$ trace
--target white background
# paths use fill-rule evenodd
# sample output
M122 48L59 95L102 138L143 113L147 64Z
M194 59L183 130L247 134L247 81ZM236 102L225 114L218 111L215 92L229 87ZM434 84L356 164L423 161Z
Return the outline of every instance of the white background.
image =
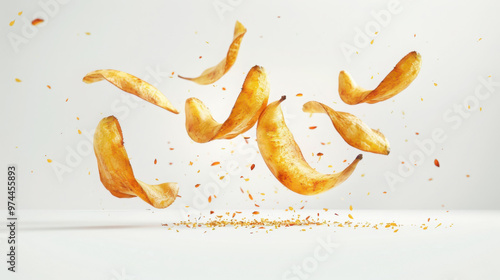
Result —
M398 10L377 34L368 33L374 44L355 45L355 36L375 21L373 14L388 9L388 1L141 1L116 1L71 1L44 9L43 1L2 1L0 11L0 95L0 167L15 163L19 169L17 202L25 231L19 231L22 279L56 279L54 272L62 279L130 279L114 275L123 268L137 279L165 279L171 272L174 279L229 278L246 269L243 277L280 279L291 266L302 263L331 231L323 227L302 235L297 228L254 237L246 231L228 231L204 237L201 231L175 233L157 225L178 220L186 214L182 209L227 211L240 209L266 211L274 218L290 206L311 211L324 208L335 209L341 221L346 221L349 207L391 211L355 213L356 222L396 221L407 226L396 234L391 232L341 230L334 238L341 248L317 268L310 279L440 279L497 279L493 261L498 251L498 215L456 210L499 210L499 188L496 182L498 150L499 86L485 99L459 123L445 119L443 115L473 96L481 78L499 81L500 48L498 3L494 1L401 1ZM316 99L338 110L356 114L371 127L380 129L392 144L389 157L367 153L351 177L339 187L317 196L306 197L293 193L280 184L267 169L255 146L255 127L246 133L251 144L246 144L242 137L203 144L191 142L184 128L184 101L191 96L202 100L220 123L228 117L248 70L256 64L266 68L271 86L270 103L285 94L289 98L282 104L287 123L310 165L325 173L342 169L361 152L345 144L325 115L310 116L300 111L303 103ZM152 207L138 199L116 199L100 183L91 141L92 132L101 118L115 114L122 126L125 143L136 177L148 183L179 182L181 197L167 210L142 211ZM374 88L404 55L415 49L423 56L423 67L417 79L403 93L383 103L348 106L339 99L337 87L338 71L347 70L362 87ZM81 81L87 72L108 68L125 71L154 83L181 112L178 116L123 92L105 81L89 85ZM202 86L177 78L177 74L193 78L222 59L228 50L236 19L248 28L234 67L214 85ZM400 176L398 169L419 149L415 141L429 139L435 129L443 129L447 138L418 164L411 175L391 187L385 177L389 172ZM418 229L431 216L444 225L430 232ZM340 48L348 44L358 48L358 55L345 55ZM56 211L23 213L22 210L101 210L97 212ZM241 167L239 174L225 174L231 162ZM45 18L45 23L32 28L29 22L36 17ZM7 192L2 188L0 203L5 210ZM55 167L65 165L68 172L57 174ZM434 210L415 214L395 210ZM214 193L217 197L208 206L205 199ZM16 36L24 41L16 46L10 39ZM155 79L157 70L168 75ZM253 194L253 202L240 189ZM114 212L109 210L135 210L139 212ZM2 255L7 242L1 238ZM433 159L439 159L441 167L434 166ZM0 180L6 181L5 171L1 172ZM324 153L321 160L311 154ZM210 164L216 161L222 164L211 168Z
M117 116L122 126L127 150L136 176L146 182L179 182L181 196L172 207L194 206L196 196L218 195L210 207L199 203L198 208L253 208L254 203L239 191L240 187L253 193L266 193L260 207L282 209L290 206L345 208L352 204L360 208L379 209L452 209L498 209L499 189L495 183L496 173L498 126L498 90L480 103L481 111L477 109L459 124L444 120L443 113L473 94L481 77L498 80L499 46L497 3L492 1L479 1L472 4L453 1L402 1L386 26L381 27L372 44L358 47L358 55L345 56L340 48L346 43L355 47L356 28L363 30L375 21L373 14L388 9L389 1L301 2L234 1L229 10L216 11L214 1L179 2L157 1L72 1L52 7L53 15L48 15L40 4L29 1L3 2L1 13L1 98L1 165L17 163L20 173L19 198L25 209L143 209L149 207L138 199L115 200L100 183L94 154L90 151L92 132L101 118L111 115ZM289 127L310 164L324 173L342 169L360 152L343 142L325 114L310 116L301 111L302 104L310 100L323 102L337 110L353 113L373 128L381 130L391 143L391 154L387 156L364 153L364 158L350 179L337 188L316 197L304 197L288 190L275 179L257 153L254 128L245 134L254 145L245 147L243 137L204 144L194 143L187 135L184 125L184 101L190 97L198 97L210 108L216 120L223 122L227 117L236 99L247 72L254 64L266 67L271 85L270 103L285 94L289 97L283 105ZM377 104L345 105L338 96L338 74L342 69L350 72L358 83L367 88L374 88L405 54L417 50L423 57L422 71L412 85L393 99ZM182 113L177 116L123 92L105 81L89 85L81 81L84 75L94 69L118 69L146 79L160 89ZM236 19L248 27L236 63L227 74L213 85L202 86L177 78L177 74L193 77L219 62L227 53ZM385 177L388 172L399 175L398 169L418 147L414 141L428 139L436 128L444 129L447 138L407 177L392 188ZM46 13L46 23L26 34L30 20ZM227 165L234 160L242 170L236 175L226 174ZM13 32L26 40L16 46L9 42ZM175 73L172 78L160 76L158 80L150 73ZM205 186L218 183L228 185L218 190ZM68 172L55 172L57 164L65 165ZM209 167L213 161L221 161L220 167ZM433 159L440 160L441 168L434 167ZM311 154L324 153L321 160ZM309 130L308 126L318 126L317 130ZM250 172L250 164L256 164L256 168ZM225 181L213 179L225 175ZM14 27L7 23L15 19ZM320 142L332 142L327 147ZM193 186L203 184L197 191Z

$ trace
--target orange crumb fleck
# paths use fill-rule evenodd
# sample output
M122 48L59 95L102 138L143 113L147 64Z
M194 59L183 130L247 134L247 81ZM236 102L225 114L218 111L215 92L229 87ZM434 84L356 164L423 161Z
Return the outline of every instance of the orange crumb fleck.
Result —
M301 93L296 94L297 97L302 97L304 95Z
M437 86L437 83L434 83L434 86Z
M320 152L316 154L318 155L316 156L323 156L324 154Z
M48 87L46 88L51 89L51 86L49 85L46 86Z
M248 194L249 197L252 201L253 199L253 198L251 194Z
M20 79L16 78L15 77L15 81L19 83L22 82Z
M223 180L225 177L226 176L222 176L221 175L220 180Z
M50 163L53 161L51 159L47 159L47 162Z
M343 162L345 163L347 161L346 158Z
M224 87L222 87L222 90L225 91L227 89Z
M196 183L195 188L197 188L202 184L197 184Z
M434 178L429 178L428 181L432 181L433 179Z
M383 194L387 194L387 191L384 191Z
M214 210L213 212L211 209L210 214L214 214Z
M64 101L67 102L68 102L69 98L68 98Z
M199 56L199 59L203 58L201 57L203 56Z
M417 132L414 134L419 135L419 133Z
M438 160L436 158L434 161L435 166L440 167L440 164Z
M32 21L32 25L36 26L37 25L44 22L44 20L39 18L37 18L38 19L35 19Z
M240 190L243 194L245 192L243 190L240 186Z
M260 214L259 213L259 211L255 211L251 214L256 215Z
M399 229L395 229L397 230L394 230L394 233L398 232Z
M156 166L157 163L157 159L154 159L154 163Z
M252 171L255 167L255 164L252 164L250 168Z
M308 128L312 130L317 128L317 126L311 126Z
M427 221L430 222L430 218L429 217Z
M369 43L372 44L374 43L374 39L371 39L373 40Z
M208 198L208 202L211 203L212 199L212 197L210 195Z
M15 22L15 20L14 20L10 22L9 25L9 26L13 26Z
M210 165L213 166L215 166L220 164L220 162L214 162Z
M351 212L353 209L352 205L351 204L349 208Z
M23 12L24 11L21 11L17 13L19 14L17 15L21 16Z
M86 35L91 35L91 33L89 32L85 32Z
M82 134L81 130L79 128L78 130L78 134Z
M190 160L189 165L192 166L193 164L192 160L191 162Z
M471 176L468 174L465 176L468 178Z
M350 219L354 219L352 215L350 214L348 214L348 216Z

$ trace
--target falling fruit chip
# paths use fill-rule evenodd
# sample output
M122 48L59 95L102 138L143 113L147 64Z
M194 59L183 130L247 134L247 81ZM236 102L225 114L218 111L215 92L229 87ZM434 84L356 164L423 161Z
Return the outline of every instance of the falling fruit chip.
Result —
M39 18L37 18L32 21L32 25L36 26L37 25L44 22L44 20Z
M279 100L268 105L260 117L257 126L257 141L260 152L266 164L274 176L287 188L297 193L305 195L315 195L326 191L344 182L353 172L358 163L362 158L361 154L346 168L342 172L331 174L322 174L311 167L305 160L299 147L296 143L293 136L286 125L280 105L285 99L285 95Z
M365 103L374 104L388 99L396 95L408 87L417 76L420 70L422 60L421 55L414 51L408 54L398 62L396 66L374 90L367 90L357 85L349 74L342 70L339 75L339 94L341 98L346 104L353 105L361 103Z
M438 160L436 159L435 158L434 163L436 167L440 167L440 164Z
M154 207L157 208L165 208L172 204L176 198L178 193L178 187L177 183L165 183L157 185L150 185L137 180L134 175L127 153L124 147L122 131L118 120L112 115L101 120L96 129L94 136L94 150L97 160L100 177L101 182L111 194L119 198L129 198L137 196Z
M215 82L221 78L224 74L228 72L235 62L238 54L240 45L243 38L246 32L246 29L238 20L235 25L234 32L233 40L230 46L226 56L220 63L213 67L209 68L202 72L201 76L194 78L190 78L184 77L179 75L178 77L184 79L189 80L201 85L206 85L211 84Z
M188 134L193 141L200 143L204 143L218 139L231 139L247 131L255 125L261 113L266 107L268 100L270 89L265 68L258 66L254 66L249 72L244 82L242 90L237 99L230 115L225 122L221 124L214 120L208 108L198 98L190 98L186 100L185 110L186 112L186 127Z
M97 70L89 73L83 78L83 82L91 84L105 79L122 90L137 96L151 103L176 114L180 112L173 107L169 100L157 89L153 86L145 81L138 78L130 74L121 71L109 69Z
M374 130L369 127L354 115L348 113L336 111L324 104L315 101L311 101L303 104L303 111L307 113L326 113L330 118L336 130L348 144L363 151L381 154L388 155L390 151L389 143L383 134L376 130Z

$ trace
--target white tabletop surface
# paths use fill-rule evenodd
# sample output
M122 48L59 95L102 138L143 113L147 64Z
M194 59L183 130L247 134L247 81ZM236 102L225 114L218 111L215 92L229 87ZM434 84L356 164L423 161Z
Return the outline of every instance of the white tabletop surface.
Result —
M19 214L18 248L19 271L14 275L1 268L0 279L101 279L105 280L154 279L425 279L434 280L497 279L500 274L499 260L500 244L500 213L489 211L355 211L336 211L332 209L315 211L278 212L261 211L257 218L284 218L300 214L302 218L320 212L320 219L343 223L349 220L353 223L350 227L325 226L279 228L275 230L225 227L212 228L200 227L195 229L172 225L181 219L177 211L24 211ZM381 225L379 229L354 227L355 223L365 224L396 223L398 231ZM4 228L2 227L0 244L3 252L6 245ZM200 221L211 216L225 213L221 211L213 214L204 213ZM294 266L299 266L303 274L294 274ZM245 212L241 216L251 217L250 212ZM421 228L422 223L428 226L427 231ZM346 217L351 212L353 220Z

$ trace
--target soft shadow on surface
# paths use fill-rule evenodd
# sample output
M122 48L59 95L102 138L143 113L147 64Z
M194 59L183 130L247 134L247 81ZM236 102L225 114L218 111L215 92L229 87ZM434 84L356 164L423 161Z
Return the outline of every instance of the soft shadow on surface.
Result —
M72 226L57 226L35 227L22 227L18 230L23 231L60 231L83 230L113 230L132 229L137 228L135 229L144 228L159 228L163 226L160 224L149 224L145 225L99 225L77 226L78 225Z

